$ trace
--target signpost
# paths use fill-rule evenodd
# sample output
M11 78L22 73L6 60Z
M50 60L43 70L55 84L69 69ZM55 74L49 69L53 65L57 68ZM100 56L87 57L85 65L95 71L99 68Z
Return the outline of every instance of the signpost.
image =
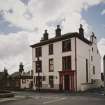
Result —
M39 57L38 56L37 61L37 66L38 78L38 82L37 87L38 85L38 91L40 91L40 68L41 70L40 65L39 61L40 62Z

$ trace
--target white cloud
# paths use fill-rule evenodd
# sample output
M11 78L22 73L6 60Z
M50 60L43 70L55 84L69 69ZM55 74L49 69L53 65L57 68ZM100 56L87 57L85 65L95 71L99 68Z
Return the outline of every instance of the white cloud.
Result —
M36 41L34 39L34 34L36 33L23 32L19 32L17 33L13 33L6 35L0 35L0 71L3 70L4 66L5 67L9 70L10 73L16 71L18 71L18 66L20 62L24 62L23 63L25 66L25 68L30 70L31 69L31 53L32 55L31 50L30 43L31 45L32 41ZM30 42L31 39L31 44ZM30 69L29 68L30 66Z
M12 72L17 70L19 62L23 61L25 65L26 64L31 64L31 49L29 46L29 44L31 44L35 42L36 40L38 41L42 35L44 29L48 28L48 31L51 37L52 36L54 35L55 24L61 24L63 33L69 32L78 31L79 25L81 23L83 24L85 29L85 32L88 36L88 34L91 29L89 30L90 27L86 20L84 20L81 14L82 10L85 9L85 10L89 8L91 6L96 5L102 2L104 2L104 0L32 0L28 1L27 6L26 4L20 1L26 1L24 0L0 0L0 11L4 12L1 14L4 16L5 20L9 22L15 26L22 28L27 30L27 32L19 32L14 34L12 33L8 35L0 35L0 66L2 70L5 65L11 72ZM101 44L100 51L101 49L103 53L104 52L103 48ZM10 10L13 12L8 12Z
M105 15L105 8L103 11L102 9L101 15Z
M65 0L67 1L63 0L30 0L30 2L28 2L28 5L26 5L20 0L4 0L0 1L0 9L6 10L5 11L5 16L4 14L5 19L15 25L24 29L30 30L31 31L37 28L41 29L40 30L41 33L42 31L42 30L46 25L46 23L53 20L57 20L59 18L65 18L65 23L63 25L67 31L66 23L69 22L68 26L69 24L70 29L68 29L68 31L72 31L71 30L75 31L75 29L81 21L82 20L84 21L82 17L80 16L79 16L83 8L85 9L89 7L97 4L105 0ZM13 11L13 13L10 13L6 11L10 9L14 10ZM76 14L77 17L72 16ZM72 24L69 23L72 22ZM30 17L31 14L31 19ZM87 25L86 21L85 22Z

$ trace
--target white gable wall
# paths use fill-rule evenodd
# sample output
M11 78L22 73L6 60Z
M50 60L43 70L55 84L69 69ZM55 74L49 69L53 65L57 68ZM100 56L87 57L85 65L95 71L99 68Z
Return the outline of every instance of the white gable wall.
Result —
M81 85L82 83L86 83L86 59L88 59L88 64L89 64L89 45L80 40L81 39L76 38L77 46L77 90L81 90ZM89 65L88 65L88 69L89 69ZM89 72L88 73L89 75Z
M91 78L94 79L101 79L101 57L97 47L97 44L95 43L93 43L91 47L91 54L93 57L93 61L91 61L91 69L90 67L91 71ZM95 67L95 75L93 75L93 64ZM93 47L93 51L92 53L92 49ZM97 51L98 51L98 52L97 53Z
M101 77L101 63L100 59L101 60L99 52L98 53L97 55L97 45L93 43L92 46L91 46L85 43L79 39L77 37L77 89L80 90L81 90L81 84L86 83L86 59L88 59L88 83L91 83L91 79L97 80L95 79L98 79L98 81ZM95 67L95 74L93 74L93 64ZM91 56L93 56L93 61L91 60ZM93 46L93 51L92 53L92 48Z

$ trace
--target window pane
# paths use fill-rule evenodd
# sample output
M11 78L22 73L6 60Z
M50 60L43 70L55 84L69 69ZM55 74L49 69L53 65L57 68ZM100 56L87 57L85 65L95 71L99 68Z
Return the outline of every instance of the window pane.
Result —
M53 88L54 86L54 80L53 76L49 76L49 82L50 88Z
M66 56L62 58L62 66L63 70L71 70L71 56Z
M71 49L71 40L69 39L62 42L62 50L63 52L68 51L72 50Z
M43 48L39 47L37 48L36 49L36 57L38 57L42 56L42 49Z
M95 74L95 66L93 66L93 74Z
M42 72L42 61L36 61L36 72Z
M53 44L49 44L49 54L53 54Z
M53 59L49 59L49 70L50 72L54 71L54 66Z

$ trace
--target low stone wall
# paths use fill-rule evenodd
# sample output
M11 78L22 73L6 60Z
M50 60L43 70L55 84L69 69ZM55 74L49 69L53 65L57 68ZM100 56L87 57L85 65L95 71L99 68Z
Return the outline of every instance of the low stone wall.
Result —
M42 84L42 87L40 88L44 89L59 89L59 85L58 84L54 84L54 86L55 87L51 88L49 84Z
M83 83L85 84L81 84L81 91L85 91L90 89L97 88L97 85L95 84L87 83Z

